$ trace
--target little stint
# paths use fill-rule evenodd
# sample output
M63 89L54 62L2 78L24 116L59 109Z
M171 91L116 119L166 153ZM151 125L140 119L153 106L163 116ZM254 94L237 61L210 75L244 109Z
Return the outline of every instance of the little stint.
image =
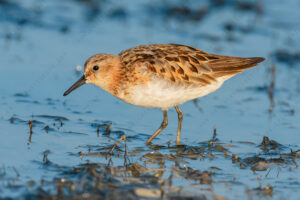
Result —
M130 104L146 107L161 108L163 112L163 121L161 125L147 141L147 145L168 125L167 110L174 106L178 115L178 124L176 144L179 144L183 116L181 111L178 106L187 101L204 96L215 91L228 79L235 75L255 66L266 59L259 57L246 58L226 56L211 54L190 46L175 44L149 44L135 47L125 50L118 55L106 54L98 54L94 55L87 60L85 64L84 75L63 94L65 96L75 89L86 83L91 83L105 90L116 97Z

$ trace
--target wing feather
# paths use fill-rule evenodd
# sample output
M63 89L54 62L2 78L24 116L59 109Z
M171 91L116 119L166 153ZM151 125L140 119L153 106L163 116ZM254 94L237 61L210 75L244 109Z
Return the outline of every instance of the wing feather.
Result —
M134 47L126 50L120 53L121 60L126 70L131 71L136 67L143 71L162 77L172 82L175 82L189 84L198 84L205 85L214 82L217 78L225 76L232 76L241 72L246 69L254 67L259 63L266 59L260 57L246 58L225 56L210 54L196 48L188 46L176 44L150 44Z

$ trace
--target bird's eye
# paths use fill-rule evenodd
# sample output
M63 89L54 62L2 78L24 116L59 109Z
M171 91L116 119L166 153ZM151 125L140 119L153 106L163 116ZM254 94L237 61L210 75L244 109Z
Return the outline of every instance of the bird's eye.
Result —
M93 66L93 70L96 71L99 69L99 66L95 65L97 66Z

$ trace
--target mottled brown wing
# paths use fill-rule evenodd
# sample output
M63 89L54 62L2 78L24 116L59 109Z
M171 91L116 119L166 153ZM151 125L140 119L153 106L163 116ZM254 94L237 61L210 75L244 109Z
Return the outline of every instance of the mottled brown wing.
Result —
M126 50L120 53L121 61L128 71L138 68L141 70L146 70L151 73L155 74L168 80L174 82L190 84L200 84L205 85L215 81L218 77L227 76L231 76L241 72L246 69L253 67L264 60L264 58L242 58L209 54L201 50L188 46L176 44L152 44L148 45L138 46Z

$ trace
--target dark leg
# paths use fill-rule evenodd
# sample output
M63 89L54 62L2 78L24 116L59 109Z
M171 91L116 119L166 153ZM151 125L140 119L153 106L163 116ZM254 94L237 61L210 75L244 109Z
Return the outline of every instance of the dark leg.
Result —
M178 106L175 106L176 112L177 110L178 118L178 127L177 132L176 145L179 145L180 140L181 130L182 125L183 115L181 111Z
M112 155L114 149L117 147L118 143L120 143L122 139L124 140L125 148L125 155L127 150L126 145L127 147L126 142L126 135L124 135L126 134L122 135L114 145L111 150L110 149L109 155Z
M168 125L167 110L163 110L163 114L164 118L162 123L161 125L153 135L147 140L146 144L149 144L162 130Z

